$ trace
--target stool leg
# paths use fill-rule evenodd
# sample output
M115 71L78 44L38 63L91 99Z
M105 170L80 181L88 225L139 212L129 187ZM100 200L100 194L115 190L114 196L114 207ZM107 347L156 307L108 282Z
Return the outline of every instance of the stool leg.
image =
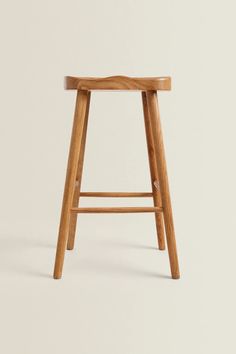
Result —
M161 126L158 104L157 97L157 93L154 91L147 91L147 101L150 114L151 124L152 128L154 145L156 158L158 157L157 162L158 176L159 176L163 210L167 241L170 263L172 278L177 279L180 277L179 270L178 260L175 237L174 227L173 220L171 203L168 180L163 140Z
M150 118L147 103L147 99L146 92L142 92L142 97L145 127L147 144L149 160L150 171L152 188L154 205L156 207L161 207L162 205L161 197L160 192L154 185L155 181L158 181L158 174L156 162L155 152L153 139L152 134ZM155 217L157 234L159 249L161 250L165 250L164 226L163 223L163 215L160 213L155 213Z
M74 189L73 203L73 207L78 207L79 204L82 175L84 159L85 148L87 131L88 119L89 113L90 97L90 93L89 91L88 96L85 119L82 138L80 153L77 171L76 182ZM70 217L69 236L68 235L67 249L71 251L74 247L76 229L77 221L77 213L72 213Z
M70 219L70 210L72 206L73 200L74 188L76 180L77 168L79 159L82 140L82 136L83 130L86 114L86 110L88 99L88 91L78 91L77 95L73 127L70 148L67 170L65 186L62 207L61 216L58 239L57 248L54 271L54 278L57 279L61 278L63 265L66 246L68 235Z

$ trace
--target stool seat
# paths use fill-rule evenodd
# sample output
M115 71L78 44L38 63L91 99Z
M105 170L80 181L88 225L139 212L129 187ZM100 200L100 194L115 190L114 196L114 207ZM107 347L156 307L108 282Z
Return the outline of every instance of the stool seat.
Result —
M144 77L140 78L123 76L112 76L103 78L89 77L77 77L65 76L65 89L83 90L135 90L148 91L167 90L171 90L171 77Z

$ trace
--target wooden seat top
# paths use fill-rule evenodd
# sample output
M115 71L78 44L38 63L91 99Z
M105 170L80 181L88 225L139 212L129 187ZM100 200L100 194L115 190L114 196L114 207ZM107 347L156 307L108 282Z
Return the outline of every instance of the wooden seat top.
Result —
M142 78L122 76L112 76L103 78L89 77L79 77L65 76L65 89L83 90L135 90L148 91L167 90L171 90L171 77L142 77Z

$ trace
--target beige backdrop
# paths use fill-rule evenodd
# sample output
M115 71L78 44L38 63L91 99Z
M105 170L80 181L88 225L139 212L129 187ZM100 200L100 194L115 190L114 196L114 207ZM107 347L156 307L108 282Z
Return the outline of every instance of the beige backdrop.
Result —
M235 317L235 198L235 141L236 119L235 90L236 69L235 30L235 1L108 0L92 1L71 0L63 1L2 0L0 6L1 79L0 140L1 179L0 188L0 263L1 285L0 300L1 353L8 354L76 353L87 354L176 354L235 353L234 327ZM52 275L69 140L76 93L63 91L63 75L105 76L118 74L136 76L171 75L173 80L173 91L160 94L160 106L164 132L182 278L178 281L171 281L167 254L157 250L153 215L81 215L75 251L66 255L63 280L54 282ZM149 174L140 96L136 93L97 93L92 96L83 185L83 190L145 191L150 189ZM89 201L83 205L116 205L111 201ZM119 205L140 205L143 201L117 201Z

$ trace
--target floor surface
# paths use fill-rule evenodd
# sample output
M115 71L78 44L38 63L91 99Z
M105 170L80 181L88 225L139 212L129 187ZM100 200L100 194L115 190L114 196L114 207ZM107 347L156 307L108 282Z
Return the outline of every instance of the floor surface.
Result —
M4 354L80 353L87 354L103 354L107 353L120 354L151 354L159 352L163 354L188 353L234 353L233 328L229 321L234 319L234 309L233 272L229 261L220 264L221 257L217 242L217 237L214 252L209 258L209 246L205 240L205 249L199 241L203 241L204 235L199 236L192 229L191 238L183 237L178 233L178 245L182 278L178 280L171 280L167 251L157 251L153 214L131 215L81 215L78 225L79 229L74 251L67 251L62 280L53 280L52 275L55 252L56 238L55 222L51 225L42 225L33 231L25 224L14 225L11 232L1 236L1 308L2 336L0 345L4 350ZM188 229L182 229L184 235Z

